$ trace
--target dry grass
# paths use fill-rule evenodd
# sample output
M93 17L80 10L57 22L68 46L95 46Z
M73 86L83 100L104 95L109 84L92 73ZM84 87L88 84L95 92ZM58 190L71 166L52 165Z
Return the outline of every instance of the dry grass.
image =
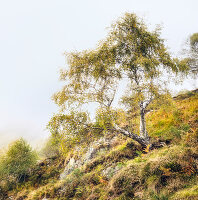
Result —
M64 180L60 181L58 177L64 164L54 160L51 164L46 162L43 166L40 165L35 173L39 172L41 176L41 181L38 185L32 184L34 181L38 182L38 176L28 178L31 182L30 186L25 185L18 190L15 196L16 191L11 191L10 195L14 195L16 199L40 200L44 198L52 199L99 200L128 200L132 199L139 200L178 200L191 199L196 200L198 193L198 188L197 184L198 178L198 147L197 114L198 116L197 94L191 95L184 98L183 96L175 100L172 107L168 107L156 110L147 114L148 130L151 136L156 140L165 139L170 141L170 145L157 149L145 153L143 149L131 140L126 140L126 138L119 137L112 146L111 149L99 154L81 169L77 169ZM108 168L114 169L120 165L120 169L108 177L103 172ZM135 117L134 121L139 119ZM54 170L58 167L58 171Z

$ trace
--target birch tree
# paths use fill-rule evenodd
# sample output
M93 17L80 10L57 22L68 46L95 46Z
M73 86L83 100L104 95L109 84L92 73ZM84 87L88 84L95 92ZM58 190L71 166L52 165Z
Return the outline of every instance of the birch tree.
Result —
M185 57L186 57L185 59L190 68L192 73L195 75L197 75L198 71L198 33L195 33L191 35L188 40L187 40L185 49L183 49Z
M164 87L160 81L163 72L172 73L178 73L187 69L185 65L180 65L178 60L171 57L164 44L164 40L160 38L160 31L157 27L154 31L149 31L145 23L134 14L127 13L112 24L107 37L99 42L95 49L87 50L79 52L74 52L66 53L68 64L66 69L61 70L60 75L61 80L65 82L64 87L53 96L53 100L60 106L62 114L65 116L64 112L69 113L69 111L76 112L84 105L91 102L97 102L102 109L110 113L112 109L112 104L117 93L119 93L118 88L124 79L128 84L128 93L122 98L132 106L136 106L139 110L140 122L140 128L139 133L130 132L119 126L113 118L111 118L111 124L108 128L116 132L127 136L137 141L142 145L146 145L150 144L150 140L146 125L146 110L153 100L159 99L165 92ZM80 136L87 137L79 130L83 127L85 129L89 127L98 128L83 118L81 124L78 116L75 121L74 114L70 115L67 114L66 120L59 120L60 114L53 116L49 124L50 128L53 130L67 129L65 124L69 124L73 123L72 127L78 127L72 133L71 128L67 133L67 139L69 131L70 136L74 134L79 138Z

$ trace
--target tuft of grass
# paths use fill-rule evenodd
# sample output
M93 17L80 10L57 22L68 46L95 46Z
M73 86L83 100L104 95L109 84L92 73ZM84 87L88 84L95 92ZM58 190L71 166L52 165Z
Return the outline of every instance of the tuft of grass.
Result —
M196 185L192 186L192 187L181 190L180 190L173 195L170 199L173 200L195 200L198 196L198 185Z

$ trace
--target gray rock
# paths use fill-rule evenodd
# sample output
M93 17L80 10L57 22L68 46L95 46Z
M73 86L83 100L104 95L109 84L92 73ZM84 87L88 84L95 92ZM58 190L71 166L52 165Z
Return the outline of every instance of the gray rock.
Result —
M118 166L112 167L112 166L107 168L102 171L102 175L108 178L109 179L120 170L122 169L122 167L117 165Z
M70 158L70 159L64 170L64 172L60 175L60 179L65 179L74 169L79 168L80 168L85 164L89 162L94 158L96 157L99 152L104 152L110 148L115 139L115 137L111 138L100 138L99 140L92 142L88 148L87 146L87 150L86 152L80 159L76 160L75 161L74 157ZM76 149L77 152L81 150L77 149Z
M60 174L60 179L65 179L67 175L69 175L74 169L79 168L82 166L82 162L80 160L76 160L72 157L69 161L67 165L64 170L64 172Z

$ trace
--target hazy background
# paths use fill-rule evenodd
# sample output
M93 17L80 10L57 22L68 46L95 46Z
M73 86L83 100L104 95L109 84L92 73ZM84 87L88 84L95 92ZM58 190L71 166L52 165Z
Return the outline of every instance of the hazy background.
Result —
M51 95L61 87L61 83L58 80L58 72L60 68L65 66L65 59L62 52L66 51L81 50L94 47L96 43L106 35L108 26L125 12L135 12L139 17L144 17L148 26L152 28L157 24L163 25L162 36L165 39L170 51L176 55L181 49L184 42L191 33L198 32L198 14L197 10L198 4L198 0L168 0L164 1L156 0L0 0L0 95L0 148L12 140L22 136L36 147L40 146L35 144L40 140L46 138L49 133L44 130L46 125L53 113L57 112L57 107L51 100ZM178 91L183 88L190 89L197 87L195 81L186 81L182 87L171 88Z

